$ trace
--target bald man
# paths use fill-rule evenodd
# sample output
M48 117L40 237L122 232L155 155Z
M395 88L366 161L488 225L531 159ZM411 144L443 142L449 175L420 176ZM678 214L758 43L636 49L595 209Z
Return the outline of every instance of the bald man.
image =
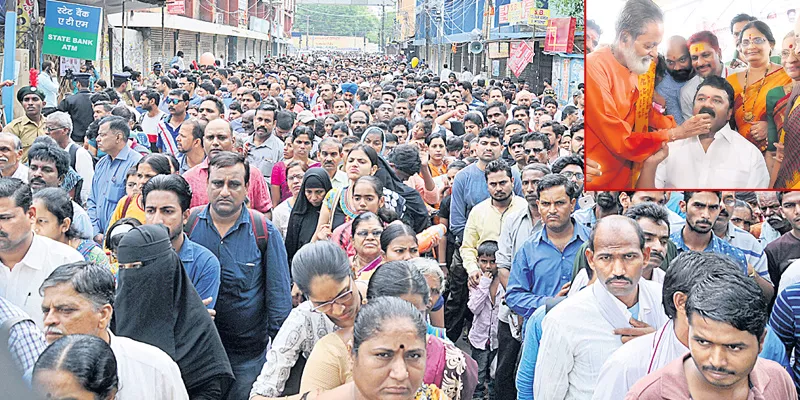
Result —
M209 159L224 151L234 151L235 140L229 122L222 119L216 119L209 122L206 126L203 137L203 146L207 157L199 164L188 170L183 176L192 188L192 194L191 207L201 206L209 203L207 192L209 164ZM270 212L272 205L267 184L263 176L258 168L249 168L248 200L249 199L248 207L255 209L270 217Z
M684 120L684 116L681 109L680 100L680 94L681 90L688 80L694 77L695 72L691 62L691 58L686 39L680 36L672 36L668 42L668 49L665 56L666 61L667 73L656 88L657 93L661 95L666 101L666 114L673 116L678 124L682 124Z

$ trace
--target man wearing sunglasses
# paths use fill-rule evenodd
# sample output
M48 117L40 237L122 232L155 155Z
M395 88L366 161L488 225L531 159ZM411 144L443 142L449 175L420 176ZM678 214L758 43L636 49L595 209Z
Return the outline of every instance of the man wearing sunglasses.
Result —
M189 93L182 89L174 89L169 92L166 102L170 114L158 122L157 127L158 138L156 143L158 148L161 153L168 153L178 157L182 154L178 149L176 140L179 134L182 123L186 120L186 112L189 102Z

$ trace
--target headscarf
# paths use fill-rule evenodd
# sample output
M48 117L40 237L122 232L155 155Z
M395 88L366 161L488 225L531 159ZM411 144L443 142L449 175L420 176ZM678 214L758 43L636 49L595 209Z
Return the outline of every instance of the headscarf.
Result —
M385 144L386 142L385 131L381 128L374 126L366 128L361 137L361 143L365 143L365 141L368 135L377 132L381 134L382 146L380 151L379 156L384 153L385 149Z
M116 334L156 346L171 356L179 366L185 386L190 391L214 378L234 378L229 361L215 326L185 270L179 257L172 247L167 229L162 225L144 225L133 229L122 238L117 249L117 257L120 263L142 262L141 268L119 269L119 275L114 317Z
M318 167L309 169L305 174L298 197L290 215L285 243L290 266L294 255L300 247L309 242L310 242L316 229L322 204L315 206L310 203L305 195L305 189L324 189L326 193L330 191L332 187L330 179L326 170Z

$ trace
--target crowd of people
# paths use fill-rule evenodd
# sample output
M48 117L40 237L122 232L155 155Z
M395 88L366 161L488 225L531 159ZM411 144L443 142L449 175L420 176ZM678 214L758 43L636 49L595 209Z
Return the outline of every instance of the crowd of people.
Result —
M0 334L8 334L14 369L36 389L52 398L145 399L492 399L657 398L665 378L687 398L795 398L795 320L800 232L800 192L586 192L584 163L583 84L567 99L559 99L549 86L534 94L529 83L434 73L398 60L347 54L317 54L305 57L155 71L149 81L136 72L116 75L113 89L81 72L74 75L78 89L45 116L46 95L35 85L18 90L26 112L0 135Z
M704 188L795 189L800 187L800 60L800 19L790 21L796 26L787 32L775 32L769 19L763 21L747 14L738 14L730 20L730 34L735 44L735 56L732 62L724 62L719 34L704 30L686 37L673 36L664 41L665 23L668 27L681 21L665 21L663 12L653 0L627 0L618 17L613 43L598 45L599 26L588 24L586 79L592 106L588 108L587 158L600 165L601 174L588 186L593 189ZM659 54L659 44L667 51Z

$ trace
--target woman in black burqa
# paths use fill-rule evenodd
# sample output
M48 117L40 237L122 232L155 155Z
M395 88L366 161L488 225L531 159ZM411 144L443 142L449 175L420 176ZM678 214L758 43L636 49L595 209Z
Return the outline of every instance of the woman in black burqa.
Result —
M234 379L228 358L212 319L185 271L181 261L171 245L167 228L162 225L143 225L125 233L116 251L120 265L115 310L115 334L156 346L171 356L178 365L190 399L221 399Z

